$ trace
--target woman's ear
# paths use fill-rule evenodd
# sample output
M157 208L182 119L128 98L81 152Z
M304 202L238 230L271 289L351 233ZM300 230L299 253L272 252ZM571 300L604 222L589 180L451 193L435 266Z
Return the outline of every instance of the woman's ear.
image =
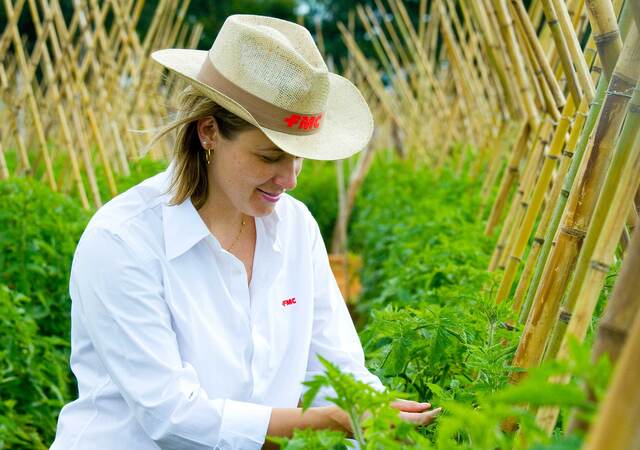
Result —
M205 147L215 147L219 134L218 127L216 119L212 116L207 116L197 121L197 130L200 142Z

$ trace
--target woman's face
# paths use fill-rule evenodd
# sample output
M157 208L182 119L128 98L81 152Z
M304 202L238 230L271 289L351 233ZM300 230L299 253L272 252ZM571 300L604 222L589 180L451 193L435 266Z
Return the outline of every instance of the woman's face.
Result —
M303 159L284 152L275 146L271 140L258 128L240 133L234 140L226 140L217 132L214 142L209 169L209 177L213 196L221 195L227 199L229 205L250 216L258 217L266 215L272 212L282 193L295 187L298 174L301 170Z

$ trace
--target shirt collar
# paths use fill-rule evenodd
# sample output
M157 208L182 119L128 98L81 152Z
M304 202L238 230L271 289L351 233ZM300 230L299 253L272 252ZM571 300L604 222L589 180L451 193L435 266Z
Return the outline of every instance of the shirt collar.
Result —
M208 228L193 205L190 198L177 205L169 205L168 201L171 195L167 194L162 206L165 253L169 260L179 256L187 251L203 239L211 235ZM273 249L277 252L281 252L281 243L278 231L278 225L281 220L278 203L271 214L259 218L263 223ZM173 160L166 172L167 176L165 180L169 184L172 174Z
M163 211L163 224L166 255L168 259L172 259L182 254L188 250L201 240L211 234L201 217L200 217L192 203L190 198L188 198L180 204L176 205L169 205L165 202L162 207Z

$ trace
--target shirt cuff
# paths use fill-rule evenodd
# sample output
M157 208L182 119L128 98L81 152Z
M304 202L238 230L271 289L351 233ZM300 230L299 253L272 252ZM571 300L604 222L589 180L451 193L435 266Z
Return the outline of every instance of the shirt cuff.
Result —
M220 448L228 449L233 449L240 448L250 450L259 450L264 443L272 411L272 407L256 404L226 399L224 404L220 434Z

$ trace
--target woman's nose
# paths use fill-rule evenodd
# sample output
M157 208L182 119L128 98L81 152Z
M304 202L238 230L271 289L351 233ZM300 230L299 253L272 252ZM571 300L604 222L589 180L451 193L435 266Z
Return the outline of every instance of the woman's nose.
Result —
M291 190L295 188L297 184L297 176L300 170L301 159L295 158L287 158L280 164L278 168L278 172L274 181L281 187L287 190Z

